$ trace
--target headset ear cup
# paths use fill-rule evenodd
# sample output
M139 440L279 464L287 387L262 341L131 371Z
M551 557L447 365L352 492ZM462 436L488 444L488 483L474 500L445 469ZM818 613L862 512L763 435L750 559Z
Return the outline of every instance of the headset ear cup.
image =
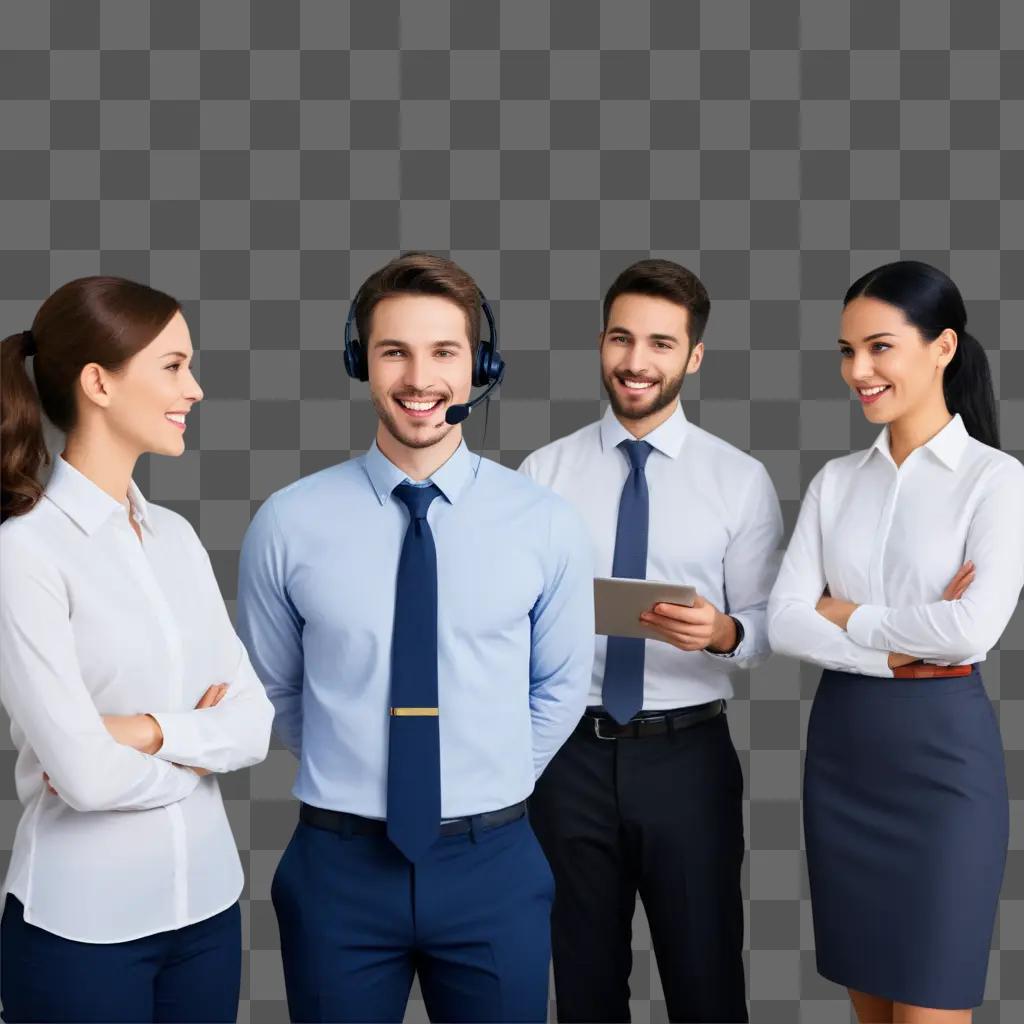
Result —
M492 349L490 356L489 367L489 382L497 380L501 375L504 369L504 360L500 353Z
M485 386L488 382L489 359L489 351L490 347L489 342L481 341L477 349L474 360L472 379L472 384L477 387Z
M345 368L351 378L363 381L368 381L368 368L359 339L352 339L344 354Z
M473 382L474 386L482 387L491 384L499 375L503 367L503 359L499 353L495 351L490 341L482 341L477 351L473 371Z
M366 353L362 346L361 341L357 339L354 343L356 347L358 366L359 380L363 382L367 382L369 378L368 362Z

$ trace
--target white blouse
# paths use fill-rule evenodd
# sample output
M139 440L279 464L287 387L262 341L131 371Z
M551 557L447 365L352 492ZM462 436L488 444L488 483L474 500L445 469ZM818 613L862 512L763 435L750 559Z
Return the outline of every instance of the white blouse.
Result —
M980 662L999 639L1013 613L1024 581L1024 467L1018 459L969 436L959 413L931 439L915 450L897 467L890 453L888 426L884 427L870 448L828 461L809 484L788 549L768 601L768 636L775 651L834 669L878 676L893 676L887 662L889 651L913 655L931 664L950 665ZM859 604L844 631L814 610L826 584L832 596ZM961 599L944 601L941 593L967 559L974 562L976 576Z
M200 921L232 905L243 887L243 871L214 773L201 777L182 764L224 772L256 764L267 755L273 710L229 618L207 554L189 522L175 512L146 502L133 480L128 492L142 543L119 502L58 456L41 501L28 513L0 525L0 697L11 719L11 735L17 751L16 788L23 808L2 893L12 892L25 904L25 921L67 938L100 944L128 940ZM152 713L163 729L163 746L154 756L115 742L99 716ZM195 704L211 683L230 683L218 706L195 711ZM45 769L59 797L49 792L41 776Z

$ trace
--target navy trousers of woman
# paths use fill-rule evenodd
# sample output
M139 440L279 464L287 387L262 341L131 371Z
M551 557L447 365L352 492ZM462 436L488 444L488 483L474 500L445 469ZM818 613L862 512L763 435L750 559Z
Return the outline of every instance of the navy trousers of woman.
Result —
M22 901L8 892L0 926L0 997L4 1022L117 1022L121 1024L145 1022L232 1024L237 1020L241 964L241 928L239 903L207 919L180 928L118 943L91 943L66 939L24 921Z
M982 1003L990 946L1009 839L1009 803L1000 730L976 665L969 676L903 679L824 670L809 718L804 783L804 828L818 971L838 984L881 997L928 1008L965 1009Z

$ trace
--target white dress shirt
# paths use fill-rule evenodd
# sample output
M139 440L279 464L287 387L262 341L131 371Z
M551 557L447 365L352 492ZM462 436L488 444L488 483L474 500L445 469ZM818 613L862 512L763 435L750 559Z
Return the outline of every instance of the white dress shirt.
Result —
M761 462L687 420L680 404L669 419L643 438L654 447L645 467L649 496L647 579L690 585L722 611L732 615L743 624L744 639L730 655L705 651L686 652L658 639L645 641L644 710L675 708L733 696L729 671L759 665L769 654L765 617L767 598L778 566L783 530L781 513L773 483ZM520 471L564 496L577 507L589 527L597 576L611 577L620 496L631 466L619 443L632 437L609 407L602 419L527 456ZM600 705L608 638L597 635L589 704Z
M891 455L887 425L870 448L828 461L811 481L769 602L769 635L774 650L833 669L877 676L893 676L888 664L889 651L913 655L929 663L947 665L981 662L998 640L1014 610L1024 579L1024 467L1016 458L970 437L959 413L929 441L911 452L898 468ZM844 631L814 610L827 582L831 596L859 604ZM977 574L962 598L945 602L942 592L963 563L972 560Z
M230 906L239 897L244 876L215 775L200 776L178 763L223 772L258 763L267 754L273 709L231 624L207 554L189 522L175 512L146 502L133 480L128 493L142 541L119 503L58 455L42 500L28 513L0 525L0 697L11 718L11 735L17 751L16 788L23 807L3 888L23 901L26 921L65 938L100 943L128 940L200 921ZM152 713L163 729L163 746L153 757L113 740L100 716ZM195 704L211 683L229 682L228 692L216 707L195 711ZM59 795L48 792L41 775L45 769Z

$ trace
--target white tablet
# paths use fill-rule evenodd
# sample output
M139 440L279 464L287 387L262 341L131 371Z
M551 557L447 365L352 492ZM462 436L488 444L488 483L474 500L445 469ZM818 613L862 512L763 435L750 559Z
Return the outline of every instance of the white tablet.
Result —
M663 602L691 606L696 598L696 587L659 581L619 578L594 578L595 624L596 633L603 635L634 637L649 639L663 639L660 635L639 619L641 614L652 609L655 604Z

